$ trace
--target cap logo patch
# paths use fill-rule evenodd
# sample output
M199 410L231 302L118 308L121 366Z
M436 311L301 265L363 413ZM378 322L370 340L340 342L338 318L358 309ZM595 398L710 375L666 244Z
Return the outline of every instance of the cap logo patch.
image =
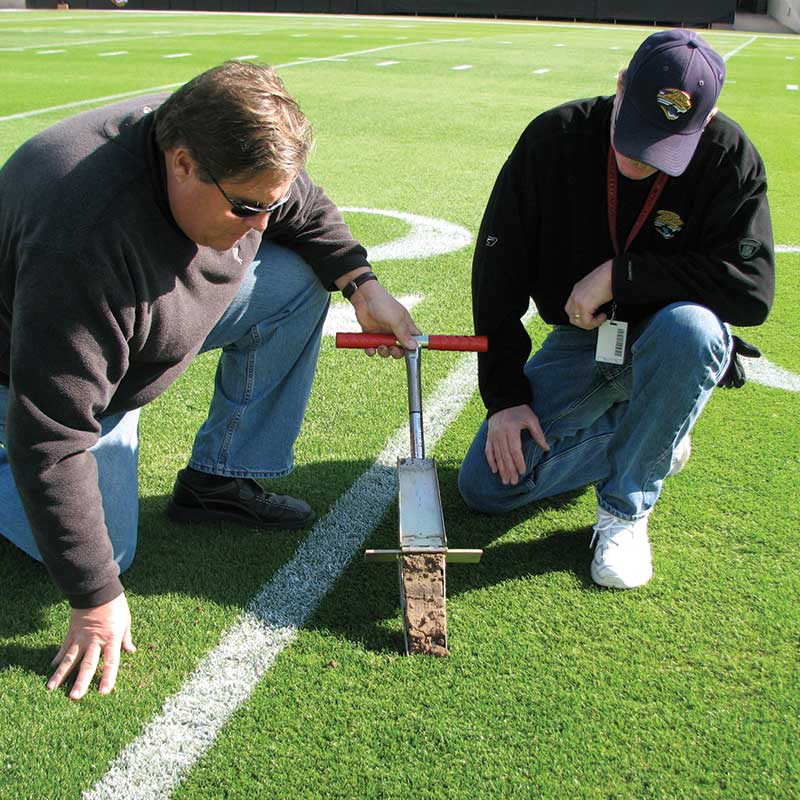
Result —
M664 239L671 239L684 228L684 222L679 215L674 212L666 210L659 210L654 221L654 226Z
M662 111L667 119L673 121L677 119L692 108L691 96L687 93L677 88L663 88L658 91L657 97L657 101Z

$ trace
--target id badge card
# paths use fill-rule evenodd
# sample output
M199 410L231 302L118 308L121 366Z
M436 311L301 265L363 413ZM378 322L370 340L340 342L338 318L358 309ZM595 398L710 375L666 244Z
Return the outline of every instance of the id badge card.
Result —
M606 320L598 329L597 345L595 359L599 362L622 365L624 362L628 323L624 321Z

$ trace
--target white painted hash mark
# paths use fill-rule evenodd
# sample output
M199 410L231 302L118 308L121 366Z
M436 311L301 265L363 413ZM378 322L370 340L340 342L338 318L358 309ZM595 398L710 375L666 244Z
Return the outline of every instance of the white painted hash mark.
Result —
M551 71L549 68L542 68L533 71L532 74L541 75L541 74L545 74Z
M99 53L97 57L111 57L123 55L128 54L128 51L112 51L110 52Z
M237 622L223 636L219 645L202 660L180 691L165 701L161 712L112 763L108 772L92 789L82 794L83 800L162 800L173 792L193 765L205 754L236 709L244 703L284 649L296 638L297 632L322 601L352 558L358 553L396 497L396 461L408 452L408 430L406 424L397 430L373 465L362 474L327 514L313 528L296 553L255 596ZM450 373L426 400L426 442L431 450L471 398L476 386L476 356L472 353L461 355Z
M390 61L377 62L375 66L380 67L390 66L399 64L401 62L395 61Z
M799 88L797 84L786 84L786 89L790 91L798 91L798 87Z
M461 65L460 65L452 67L452 70L458 71L463 70L467 70L473 68L473 65L465 64Z
M187 52L178 53L166 54L161 57L167 59L172 59L188 57L192 55L192 53Z

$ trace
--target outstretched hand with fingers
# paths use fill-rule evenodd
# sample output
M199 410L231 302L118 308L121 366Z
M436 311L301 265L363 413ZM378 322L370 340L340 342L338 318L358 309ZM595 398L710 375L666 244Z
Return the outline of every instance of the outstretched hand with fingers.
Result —
M69 693L70 699L79 700L85 695L102 659L103 663L99 691L102 696L108 694L114 689L119 667L121 648L130 653L136 650L131 637L131 619L125 593L98 607L83 609L72 608L70 625L64 642L51 664L56 670L47 683L47 689L53 690L59 687L79 664L77 676Z

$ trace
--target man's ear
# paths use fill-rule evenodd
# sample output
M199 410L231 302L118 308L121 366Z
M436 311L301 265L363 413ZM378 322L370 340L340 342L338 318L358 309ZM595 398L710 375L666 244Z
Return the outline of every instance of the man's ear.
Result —
M617 80L616 93L621 96L624 92L625 85L627 72L627 68L623 68L618 72Z
M189 153L185 148L179 146L165 151L165 160L167 169L171 175L177 182L182 183L195 176L197 172L197 166Z

